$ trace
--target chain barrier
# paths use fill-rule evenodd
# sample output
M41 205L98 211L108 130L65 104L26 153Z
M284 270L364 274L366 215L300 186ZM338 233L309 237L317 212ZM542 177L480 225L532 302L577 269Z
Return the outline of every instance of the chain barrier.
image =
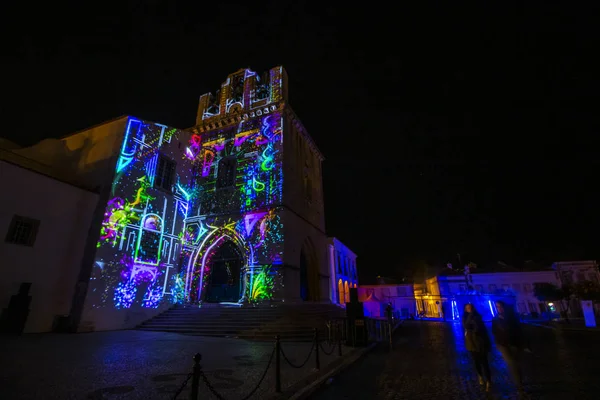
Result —
M249 394L242 398L242 400L248 400L257 391L264 380L269 370L273 360L277 348L274 348L271 354L267 365L262 375L257 384L254 388ZM200 371L200 375L203 381L211 393L220 400L225 400L225 398L219 393L217 391L210 382L207 377L201 369Z
M315 352L316 369L320 370L319 352L319 348L327 355L332 355L337 345L338 349L338 355L342 357L342 342L341 337L335 342L328 340L321 342L318 339L318 332L315 328L315 334L311 348L304 361L300 364L294 364L287 356L281 346L280 337L276 336L276 342L266 367L262 375L256 385L250 393L240 400L248 400L254 395L264 381L274 359L276 359L276 371L275 388L277 393L281 393L281 372L280 355L293 368L299 369L304 367L311 358L311 355ZM192 380L191 399L197 400L198 396L199 383L200 377L212 394L219 400L226 400L214 387L209 380L200 366L201 354L196 354L194 358L194 370L188 374L174 395L172 400L177 400L178 396L183 392L190 380ZM327 351L324 346L325 341L331 348Z
M193 377L193 372L191 373L189 373L184 381L179 388L175 393L173 397L173 400L176 400L179 395L180 395L185 388L190 379Z
M336 346L335 347L335 343L331 344L330 343L331 347L329 351L325 350L323 343L319 343L319 345L321 349L324 353L324 354L329 356L329 355L333 354L334 351Z
M282 347L280 349L281 354L286 362L292 367L298 369L303 368L307 363L309 361L313 351L315 348L315 343L313 340L313 344L304 362L299 365L296 365L290 361L288 357L285 354Z

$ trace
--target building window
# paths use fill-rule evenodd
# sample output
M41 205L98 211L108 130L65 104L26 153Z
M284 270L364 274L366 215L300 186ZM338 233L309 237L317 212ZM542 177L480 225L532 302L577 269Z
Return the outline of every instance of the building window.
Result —
M538 311L537 307L535 303L529 302L528 305L529 305L529 309L530 313L538 313Z
M508 292L510 289L510 285L508 284L504 284L502 285L502 289L504 292Z
M531 293L531 285L530 283L526 283L524 284L523 285L523 289L524 293Z
M342 268L342 260L340 252L338 250L337 255L337 268L338 274L342 274L343 273Z
M585 274L582 272L578 272L576 275L577 279L577 282L581 282L586 280L585 278Z
M596 283L600 283L597 274L593 272L592 272L588 274L589 278L589 281Z
M172 191L173 180L175 172L176 163L169 159L161 155L160 154L158 161L154 183L154 187L162 189L168 191Z
M489 284L489 292L491 293L495 293L497 290L497 286L494 284Z
M481 285L476 285L475 287L476 291L481 293L482 291L483 293L483 286Z
M459 284L459 293L464 293L466 290L465 284Z
M312 181L309 177L305 177L304 183L305 185L305 193L306 199L309 203L312 202L313 198L312 194L313 190Z
M160 258L159 256L161 235L160 233L148 230L144 230L141 237L140 244L138 252L138 261L146 263L157 264Z
M218 167L217 188L221 188L233 186L235 182L236 174L236 159L231 157L226 158L222 158L219 162Z
M28 246L33 247L37 234L40 222L39 220L23 217L22 216L14 215L5 239L6 242L13 244Z
M512 286L512 290L516 293L520 292L521 290L521 285L518 283L513 283Z

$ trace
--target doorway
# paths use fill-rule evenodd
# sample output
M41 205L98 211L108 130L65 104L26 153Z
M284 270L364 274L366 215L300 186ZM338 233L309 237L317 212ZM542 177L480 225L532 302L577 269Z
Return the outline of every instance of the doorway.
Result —
M300 284L300 298L304 301L320 301L319 278L319 270L318 263L312 242L308 238L302 247L300 254L299 272Z
M303 247L300 256L300 296L303 301L309 301L309 294L308 265L306 255Z
M209 280L206 287L205 301L213 303L226 302L238 302L241 297L241 272L244 259L236 245L232 241L227 241L221 246L214 255L211 261L211 270Z

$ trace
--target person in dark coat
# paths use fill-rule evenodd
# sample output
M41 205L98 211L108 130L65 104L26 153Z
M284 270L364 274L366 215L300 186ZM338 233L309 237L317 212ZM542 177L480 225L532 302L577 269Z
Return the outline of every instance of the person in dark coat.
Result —
M481 316L472 304L466 304L464 310L462 318L462 323L464 331L466 348L470 353L478 375L478 380L481 385L485 385L486 391L489 391L491 386L491 373L488 360L488 354L491 349L491 342L487 331L485 327Z
M492 331L496 345L506 363L513 382L517 385L519 392L523 392L522 380L522 376L520 368L520 358L525 342L520 322L514 312L507 307L505 303L501 301L496 301L497 316L492 319Z

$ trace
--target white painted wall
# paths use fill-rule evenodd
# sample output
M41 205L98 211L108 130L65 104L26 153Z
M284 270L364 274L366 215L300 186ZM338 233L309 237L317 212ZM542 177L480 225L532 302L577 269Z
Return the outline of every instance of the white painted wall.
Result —
M0 178L6 190L0 191L0 308L6 308L12 295L17 294L21 282L32 282L30 312L25 329L26 333L46 332L51 330L55 316L69 314L84 247L91 221L92 215L98 199L96 194L1 160L0 163ZM11 244L4 242L14 214L41 221L33 247Z
M403 310L409 314L416 315L416 305L413 284L397 284L395 285L362 285L358 287L358 294L359 300L364 306L365 316L374 317L385 317L385 308L388 303L392 303L394 312L402 313Z
M349 248L336 238L327 238L328 242L328 260L330 279L330 298L332 303L344 305L349 299L342 303L339 291L339 283L341 279L343 284L348 283L349 287L355 287L358 283L358 273L356 264L357 256Z

